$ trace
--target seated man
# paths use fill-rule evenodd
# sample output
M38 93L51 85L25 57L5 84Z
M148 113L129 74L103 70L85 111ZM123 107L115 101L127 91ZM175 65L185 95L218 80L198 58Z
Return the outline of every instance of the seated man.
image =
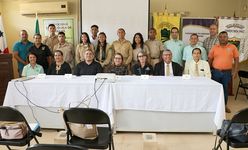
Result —
M161 61L155 65L154 70L154 75L161 76L182 76L183 68L178 64L174 62L172 62L172 53L171 51L167 49L168 50L164 50L162 54L162 61Z
M85 60L76 65L75 69L73 74L78 76L83 75L97 75L95 74L100 73L102 72L102 68L100 64L101 63L99 63L95 61L94 60L94 53L91 49L87 49L84 54L84 56Z
M192 52L193 60L190 60L186 61L184 72L186 74L190 74L192 76L204 76L210 78L211 78L211 74L210 67L208 62L204 60L201 60L201 50L198 48L194 48Z

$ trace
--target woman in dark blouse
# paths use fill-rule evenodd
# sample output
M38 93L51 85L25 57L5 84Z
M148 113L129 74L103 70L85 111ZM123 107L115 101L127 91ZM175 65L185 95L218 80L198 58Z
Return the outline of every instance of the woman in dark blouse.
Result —
M63 52L59 50L55 50L54 53L54 58L55 62L52 63L48 70L48 73L46 74L51 75L58 75L71 74L72 72L69 64L63 60Z
M115 73L117 75L128 75L128 69L126 65L124 65L123 59L124 61L122 54L120 53L116 53L114 56L113 60L113 64L111 64L107 66L106 67L104 71L104 72L109 73Z
M152 75L153 73L153 68L148 62L148 56L146 52L142 51L140 51L139 53L138 51L137 57L138 63L132 66L132 74L137 75Z

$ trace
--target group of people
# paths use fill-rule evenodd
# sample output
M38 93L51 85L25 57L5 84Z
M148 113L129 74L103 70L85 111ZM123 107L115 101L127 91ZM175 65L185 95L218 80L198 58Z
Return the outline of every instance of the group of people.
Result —
M217 25L214 24L210 26L210 36L204 40L203 44L199 43L198 35L194 33L189 37L190 44L186 46L186 44L179 39L179 30L176 26L171 29L171 39L167 41L163 44L161 41L156 39L156 31L153 27L149 29L148 40L144 41L142 34L137 32L134 36L132 43L125 39L125 31L122 27L117 30L118 39L111 44L107 43L107 35L103 32L99 33L99 28L96 24L91 26L91 37L85 31L81 35L81 40L74 50L73 44L66 41L65 32L60 32L56 35L56 28L54 24L50 24L48 27L50 35L45 38L43 42L41 34L35 34L33 43L29 42L27 31L23 30L20 32L21 40L15 44L13 48L14 56L18 62L18 69L20 76L26 76L35 75L41 73L45 73L49 75L61 75L71 73L78 76L83 75L94 75L101 72L112 73L119 75L126 75L130 74L137 75L141 75L178 76L185 74L189 74L192 76L205 76L223 84L226 105L227 104L228 88L228 83L231 79L237 75L239 58L238 49L233 45L228 43L228 36L227 32L223 31L218 34ZM231 69L234 61L234 70ZM231 112L227 107L226 112Z

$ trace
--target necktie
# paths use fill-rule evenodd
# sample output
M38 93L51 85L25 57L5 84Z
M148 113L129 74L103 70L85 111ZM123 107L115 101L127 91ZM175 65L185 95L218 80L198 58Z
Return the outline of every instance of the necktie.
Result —
M170 76L170 71L169 64L167 64L166 67L166 76Z
M199 72L198 65L196 62L195 67L195 76L199 76Z

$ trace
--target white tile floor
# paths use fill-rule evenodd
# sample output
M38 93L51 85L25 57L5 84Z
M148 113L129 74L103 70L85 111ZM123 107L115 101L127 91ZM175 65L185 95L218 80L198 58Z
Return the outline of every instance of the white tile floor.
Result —
M205 134L199 133L158 133L157 136L158 146L158 150L211 150L214 144L214 142L215 136L214 136L210 133L203 133ZM118 150L143 150L143 144L142 133L118 133L114 135L115 149ZM233 96L229 96L229 102L228 104L232 111L232 113L231 114L227 114L227 118L231 118L234 113L243 108L248 107L248 101L244 95L239 95L237 100L235 101ZM58 132L54 130L42 130L43 136L39 139L40 143L52 143L54 142L54 138ZM14 147L14 149L23 150L25 150L25 147ZM7 150L7 148L2 146L0 146L0 150ZM225 146L223 143L223 148L225 148ZM244 150L248 150L248 149L244 149Z

